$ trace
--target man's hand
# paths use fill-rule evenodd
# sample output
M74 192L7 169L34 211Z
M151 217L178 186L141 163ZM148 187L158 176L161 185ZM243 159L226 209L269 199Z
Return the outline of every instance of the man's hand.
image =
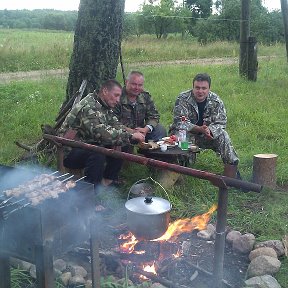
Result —
M147 133L151 131L150 130L146 125L144 128L138 127L135 128L136 131L142 133L145 137Z
M208 140L212 140L213 138L212 134L208 126L207 125L203 125L201 126L194 126L193 131L193 132L200 133L204 134L204 135Z
M145 140L145 135L142 133L140 132L136 132L132 134L132 140L135 140L139 142L144 142Z

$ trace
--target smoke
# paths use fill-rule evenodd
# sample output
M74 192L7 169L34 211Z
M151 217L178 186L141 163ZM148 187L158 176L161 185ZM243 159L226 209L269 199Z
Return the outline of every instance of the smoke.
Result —
M91 233L99 233L103 236L110 238L113 236L116 240L113 227L119 224L125 216L124 205L124 200L121 196L118 190L99 187L95 190L93 185L82 180L76 183L76 187L69 190L63 193L59 194L59 198L53 199L46 199L41 204L34 206L30 205L11 214L6 220L0 219L0 237L1 245L7 251L23 260L33 263L33 252L36 245L51 245L53 250L53 255L58 255L66 252L76 246L89 240ZM12 167L0 165L0 204L6 197L2 194L4 190L14 188L28 181L41 174L51 174L55 172L46 168L34 165L32 166L22 166ZM97 204L103 205L106 209L100 212L96 212L95 207ZM58 172L55 176L62 175Z

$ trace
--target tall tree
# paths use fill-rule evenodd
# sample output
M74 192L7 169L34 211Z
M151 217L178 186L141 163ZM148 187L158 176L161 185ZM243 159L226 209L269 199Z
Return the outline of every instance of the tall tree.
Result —
M67 100L78 90L81 84L82 80L86 79L88 81L87 86L87 92L91 92L98 89L103 81L116 77L121 39L125 0L81 0L80 3L75 32L73 52L71 58L69 76L66 91L66 96Z

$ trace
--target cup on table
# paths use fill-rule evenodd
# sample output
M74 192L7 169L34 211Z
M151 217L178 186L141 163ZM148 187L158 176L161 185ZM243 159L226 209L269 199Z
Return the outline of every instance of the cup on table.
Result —
M167 147L168 149L167 144L161 144L160 146L160 150L163 152L167 151Z

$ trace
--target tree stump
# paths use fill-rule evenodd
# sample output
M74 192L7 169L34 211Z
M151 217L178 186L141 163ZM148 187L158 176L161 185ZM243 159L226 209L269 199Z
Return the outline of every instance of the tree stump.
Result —
M274 154L255 154L253 160L253 182L258 184L272 188L276 188L276 162L278 155Z

